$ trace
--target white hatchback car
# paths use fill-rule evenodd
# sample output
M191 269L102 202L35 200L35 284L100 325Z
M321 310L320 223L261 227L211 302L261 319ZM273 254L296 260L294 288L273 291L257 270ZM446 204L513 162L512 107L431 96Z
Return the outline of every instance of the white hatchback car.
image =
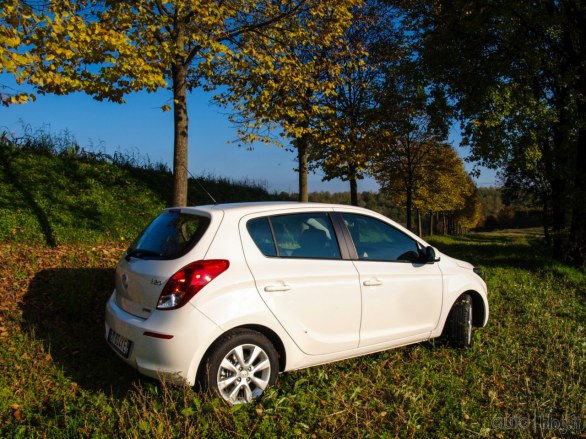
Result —
M278 372L307 367L366 354L442 336L456 346L466 347L472 344L472 328L486 325L489 313L486 285L481 272L468 263L441 254L418 237L391 220L370 210L349 206L308 203L245 203L166 209L136 239L118 263L114 291L106 307L105 335L109 344L118 355L145 375L201 384L231 403L251 402L275 382Z

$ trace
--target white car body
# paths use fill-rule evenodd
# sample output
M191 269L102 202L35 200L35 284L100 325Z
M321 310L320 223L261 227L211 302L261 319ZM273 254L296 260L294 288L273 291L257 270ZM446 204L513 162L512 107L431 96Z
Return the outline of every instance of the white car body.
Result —
M121 258L116 271L116 287L106 307L106 337L123 360L146 375L160 379L162 375L194 385L209 350L220 337L240 328L246 328L259 332L269 339L279 356L279 371L286 371L344 359L426 340L440 336L451 309L464 292L472 298L473 312L471 324L480 328L487 323L489 312L486 283L473 270L473 266L436 252L434 260L407 262L370 260L365 250L360 257L349 231L336 218L364 219L384 228L388 226L412 240L422 249L429 248L427 243L388 218L366 209L349 206L308 203L243 203L179 209L182 214L209 218L209 225L195 246L185 254L174 259L164 260L126 256ZM300 213L322 214L334 223L334 236L328 236L330 243L337 240L341 254L335 258L296 257L288 255L267 257L255 242L248 228L251 220L268 218L276 241L274 219ZM158 309L159 298L167 282L178 271L193 261L228 260L230 266L201 289L183 306L173 309Z

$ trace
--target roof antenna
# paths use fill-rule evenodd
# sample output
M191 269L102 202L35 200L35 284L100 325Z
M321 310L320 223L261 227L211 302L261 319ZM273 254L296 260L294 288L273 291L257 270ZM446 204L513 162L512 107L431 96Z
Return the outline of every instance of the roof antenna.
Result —
M218 204L218 203L214 198L204 187L194 175L186 168L186 169L188 173L191 177L197 184L200 188L210 199L213 203L214 204Z

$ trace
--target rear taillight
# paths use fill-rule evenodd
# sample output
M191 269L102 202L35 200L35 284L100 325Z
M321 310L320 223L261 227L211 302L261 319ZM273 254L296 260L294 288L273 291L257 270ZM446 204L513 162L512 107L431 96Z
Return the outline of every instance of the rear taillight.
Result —
M180 270L171 277L166 284L158 300L157 309L166 310L176 309L184 305L197 293L210 282L229 267L229 261L225 260L201 260L188 265Z

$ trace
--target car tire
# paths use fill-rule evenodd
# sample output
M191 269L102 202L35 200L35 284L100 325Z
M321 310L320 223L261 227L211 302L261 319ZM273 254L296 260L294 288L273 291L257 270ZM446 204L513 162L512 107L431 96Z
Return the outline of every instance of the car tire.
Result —
M452 307L445 324L442 336L447 343L451 346L459 348L468 348L472 346L473 342L473 336L472 316L473 308L472 299L469 294L462 294L456 301Z
M247 329L242 329L227 334L219 338L211 347L204 361L200 381L203 388L222 398L230 404L248 403L259 399L265 391L275 383L278 374L279 364L278 354L269 339L259 332Z

